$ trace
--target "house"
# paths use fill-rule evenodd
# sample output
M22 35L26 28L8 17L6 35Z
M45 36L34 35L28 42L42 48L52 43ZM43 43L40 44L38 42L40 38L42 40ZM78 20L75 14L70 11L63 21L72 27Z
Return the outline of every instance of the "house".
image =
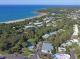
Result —
M47 42L43 42L43 43L42 47L41 52L47 54L51 54L51 52L53 49L53 48L52 44Z

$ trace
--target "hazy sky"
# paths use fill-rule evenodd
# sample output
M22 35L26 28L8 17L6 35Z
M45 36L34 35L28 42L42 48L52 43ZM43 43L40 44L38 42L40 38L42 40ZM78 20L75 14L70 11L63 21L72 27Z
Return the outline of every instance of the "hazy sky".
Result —
M80 5L80 0L0 0L0 4L13 4L11 5L16 4L38 4L51 5Z

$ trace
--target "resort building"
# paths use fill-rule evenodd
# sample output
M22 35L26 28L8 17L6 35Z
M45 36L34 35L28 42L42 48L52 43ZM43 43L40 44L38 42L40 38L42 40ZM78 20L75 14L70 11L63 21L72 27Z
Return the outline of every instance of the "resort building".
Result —
M36 25L35 26L39 27L43 26L43 22L37 22L32 24Z
M42 36L42 38L46 39L53 35L56 35L57 33L57 31L53 32L51 32Z
M76 23L73 27L73 32L74 30L72 37L72 39L78 39L79 30L78 29L78 25Z
M31 25L27 25L27 27L26 25L24 29L33 28L35 28L35 26Z
M34 23L34 25L40 25L44 23L42 22L38 22Z
M74 31L73 35L78 35L78 25L76 23L73 27L73 31Z
M47 42L43 42L42 48L41 52L47 54L51 54L51 52L53 49L53 48L52 44Z
M60 52L53 55L53 59L70 59L70 55L65 53L66 51L66 49L62 47L59 47L58 50Z
M64 46L70 46L74 43L77 43L80 47L80 43L78 39L78 32L79 34L78 25L76 23L73 27L73 31L74 31L72 36L71 39L72 40L69 40L66 42L60 45L62 46L66 47Z
M42 36L42 38L47 39L49 36L49 34L46 34Z
M54 55L53 58L54 59L70 59L70 55L66 54L65 54L58 53Z

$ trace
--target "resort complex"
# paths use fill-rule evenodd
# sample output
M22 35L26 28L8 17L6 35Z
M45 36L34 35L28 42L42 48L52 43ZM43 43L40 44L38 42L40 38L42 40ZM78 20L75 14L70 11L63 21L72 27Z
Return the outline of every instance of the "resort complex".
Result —
M20 20L4 22L2 23L1 21L0 26L0 59L80 59L80 8L49 8L45 9L37 10L37 13L41 13L39 14L41 15L32 17L28 18L25 18Z

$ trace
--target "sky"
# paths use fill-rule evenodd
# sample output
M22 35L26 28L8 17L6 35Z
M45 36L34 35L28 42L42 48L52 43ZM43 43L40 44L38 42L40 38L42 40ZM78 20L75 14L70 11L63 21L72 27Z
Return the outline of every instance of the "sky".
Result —
M16 4L21 5L38 5L36 4L41 5L80 5L80 0L0 0L0 5L18 5Z

